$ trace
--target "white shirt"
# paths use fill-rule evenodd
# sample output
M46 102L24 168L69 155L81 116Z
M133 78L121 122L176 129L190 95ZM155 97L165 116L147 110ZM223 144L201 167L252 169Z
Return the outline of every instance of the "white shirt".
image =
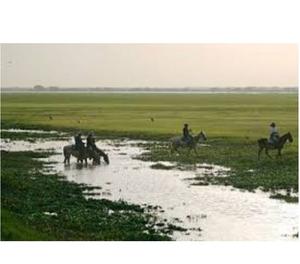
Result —
M270 127L270 134L275 133L279 132L278 131L277 127Z

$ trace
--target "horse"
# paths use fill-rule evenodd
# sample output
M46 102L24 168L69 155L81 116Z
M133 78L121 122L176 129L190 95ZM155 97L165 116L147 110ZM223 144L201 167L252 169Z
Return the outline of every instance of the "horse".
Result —
M259 148L258 153L258 160L260 159L260 155L264 148L266 154L269 158L273 158L269 155L268 151L270 150L277 149L278 151L278 155L276 156L281 156L281 151L287 141L292 142L293 142L293 138L290 132L288 132L279 138L277 143L273 144L270 143L267 138L262 138L257 141L258 143Z
M202 141L206 141L207 139L205 132L201 130L201 131L198 135L194 136L191 136L191 140L188 142L187 142L180 136L174 137L170 139L171 153L175 152L173 151L178 151L178 148L188 148L189 150L189 154L192 149L193 149L197 155L196 147L198 142Z
M107 155L101 150L100 149L94 150L90 148L83 148L81 152L78 151L75 147L75 145L68 145L63 148L64 157L64 163L66 164L70 164L70 159L71 155L77 158L77 163L83 163L84 160L86 165L87 163L87 159L93 159L93 164L95 164L99 165L100 163L100 157L103 156L107 164L109 164L109 162L108 155Z

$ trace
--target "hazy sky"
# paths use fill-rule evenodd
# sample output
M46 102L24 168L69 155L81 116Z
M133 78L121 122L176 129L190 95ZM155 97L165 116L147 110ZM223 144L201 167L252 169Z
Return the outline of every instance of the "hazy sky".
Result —
M289 44L1 44L1 81L2 87L18 86L23 87L29 87L39 84L46 86L73 87L184 87L239 86L298 86L298 50L297 45Z

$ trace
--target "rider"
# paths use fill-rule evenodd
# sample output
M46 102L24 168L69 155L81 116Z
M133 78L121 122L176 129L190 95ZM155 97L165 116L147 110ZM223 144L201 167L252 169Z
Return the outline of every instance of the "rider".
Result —
M87 142L87 148L89 148L93 150L93 149L97 149L96 145L95 144L95 139L92 132L90 133L89 134L86 140Z
M269 142L272 144L276 144L278 142L279 138L278 128L277 127L275 123L273 121L270 125L270 133Z
M183 133L183 140L187 143L188 143L192 140L192 136L190 134L190 129L188 128L188 124L184 124Z
M79 151L81 154L84 148L84 144L81 137L81 133L79 132L75 137L75 149Z

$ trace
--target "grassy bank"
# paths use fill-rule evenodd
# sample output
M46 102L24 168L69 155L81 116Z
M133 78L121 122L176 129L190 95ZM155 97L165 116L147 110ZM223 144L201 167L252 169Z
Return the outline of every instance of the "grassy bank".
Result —
M93 193L95 188L66 181L64 177L54 174L43 174L41 170L45 162L36 159L48 157L51 153L19 152L11 152L1 151L2 162L1 181L1 240L8 240L170 240L169 234L176 228L161 220L157 219L154 212L149 212L137 205L128 204L122 201L116 202L105 200L85 199L82 191Z

